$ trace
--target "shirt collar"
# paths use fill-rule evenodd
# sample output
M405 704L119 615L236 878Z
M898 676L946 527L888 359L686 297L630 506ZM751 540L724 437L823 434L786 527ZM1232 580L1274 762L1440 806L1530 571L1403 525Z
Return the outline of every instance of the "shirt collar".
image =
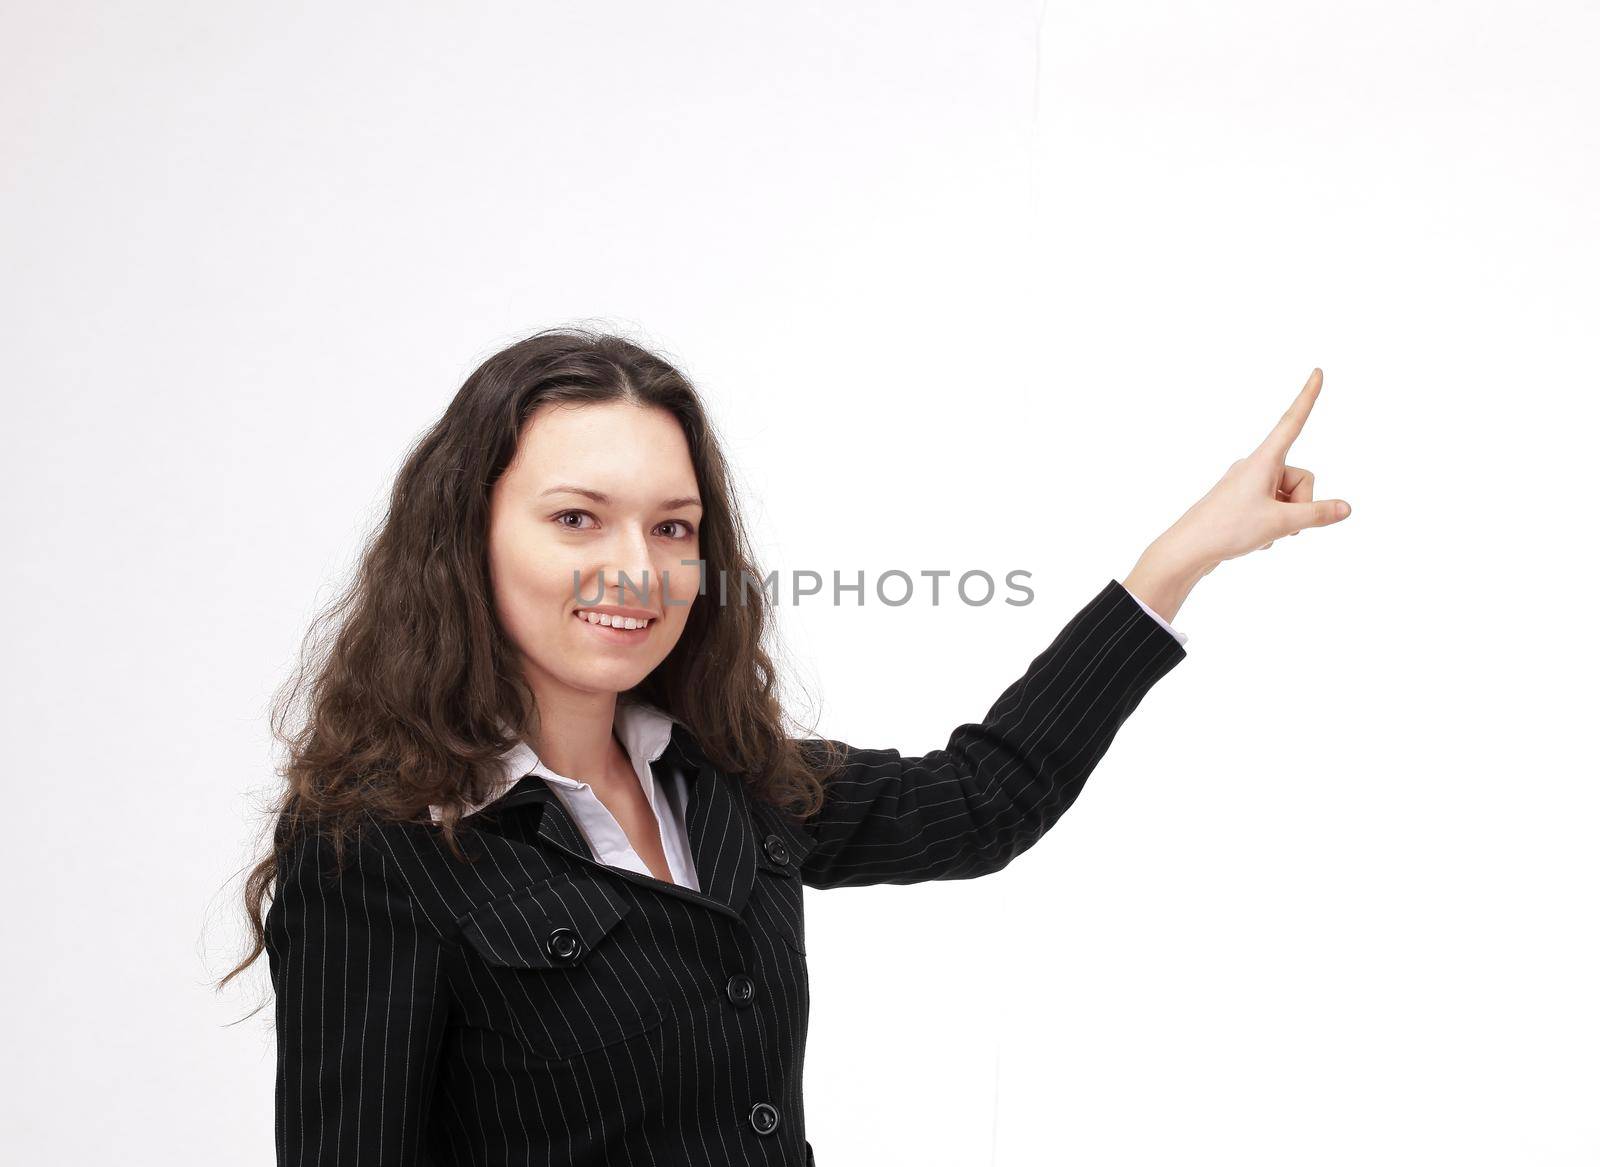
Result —
M646 767L660 757L670 742L673 726L680 723L676 717L638 698L619 694L614 722L617 735L641 779L649 772ZM492 802L522 778L535 773L548 784L563 790L586 790L588 784L557 773L543 763L531 746L519 736L516 741L499 759L502 775L497 787L487 799L469 807L463 814L471 813ZM435 821L440 818L439 807L433 806L430 810ZM647 783L645 790L654 806L654 792Z
M642 766L658 759L668 745L676 718L641 700L619 697L614 722L617 735L638 771L642 771ZM543 762L525 740L520 739L500 757L504 777L502 790L531 773L537 773L551 784L570 789L584 788L587 784L557 773Z

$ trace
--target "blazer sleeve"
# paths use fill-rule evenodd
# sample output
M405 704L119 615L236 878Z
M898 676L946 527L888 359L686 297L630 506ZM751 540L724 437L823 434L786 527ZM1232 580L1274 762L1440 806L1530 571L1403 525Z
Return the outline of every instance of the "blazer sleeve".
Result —
M998 871L1041 838L1075 800L1116 733L1151 687L1187 655L1185 648L1114 579L1072 619L997 700L982 722L959 725L944 748L910 759L893 749L866 749L831 743L846 756L843 767L825 783L822 809L801 826L807 836L799 870L804 884L819 888L971 878Z
M319 835L307 835L280 858L279 883L266 920L270 974L276 997L277 1060L275 1140L279 1167L319 1164L326 1167L414 1167L429 1162L424 1137L449 1010L442 947L408 892L393 853L371 829L344 850L342 871L334 871L333 846Z

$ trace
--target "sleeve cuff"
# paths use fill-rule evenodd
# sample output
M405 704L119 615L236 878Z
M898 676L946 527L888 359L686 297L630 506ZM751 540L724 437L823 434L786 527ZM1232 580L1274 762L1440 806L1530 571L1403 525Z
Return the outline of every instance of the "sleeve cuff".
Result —
M1141 599L1129 591L1127 594L1138 603L1141 608L1175 638L1180 646L1185 645L1188 639L1187 634L1177 631L1167 621L1154 611ZM1119 580L1119 586L1122 586Z

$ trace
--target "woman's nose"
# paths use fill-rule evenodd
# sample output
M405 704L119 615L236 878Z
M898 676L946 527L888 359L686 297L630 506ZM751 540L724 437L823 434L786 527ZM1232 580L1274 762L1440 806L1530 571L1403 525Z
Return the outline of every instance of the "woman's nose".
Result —
M623 606L634 606L653 607L657 604L659 584L652 573L644 569L637 570L619 569L614 572L610 571L604 572L608 602Z
M625 606L632 605L651 607L657 604L660 582L650 557L648 544L643 531L620 534L601 570L606 592L610 602Z

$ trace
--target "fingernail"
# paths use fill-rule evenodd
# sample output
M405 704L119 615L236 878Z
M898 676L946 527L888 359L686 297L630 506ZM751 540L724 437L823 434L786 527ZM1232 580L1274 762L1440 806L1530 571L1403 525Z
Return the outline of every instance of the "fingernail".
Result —
M1347 517L1350 513L1351 509L1347 503L1341 502L1336 505L1335 511L1338 517L1341 518Z

